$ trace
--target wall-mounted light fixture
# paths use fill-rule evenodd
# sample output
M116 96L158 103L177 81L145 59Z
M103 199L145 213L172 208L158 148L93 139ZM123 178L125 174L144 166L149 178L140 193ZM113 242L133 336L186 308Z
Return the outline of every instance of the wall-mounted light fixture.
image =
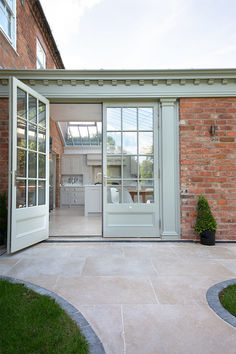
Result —
M210 133L213 137L216 133L216 129L218 128L214 125L211 125L210 129Z

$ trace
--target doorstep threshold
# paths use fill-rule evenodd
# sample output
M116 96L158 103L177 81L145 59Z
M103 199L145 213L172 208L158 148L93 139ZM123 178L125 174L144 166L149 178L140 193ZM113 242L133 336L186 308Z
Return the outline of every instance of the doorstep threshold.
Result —
M161 243L166 242L182 242L186 243L191 242L196 242L192 240L164 240L159 237L147 237L129 238L119 237L121 238L115 237L117 238L111 237L106 237L95 235L73 236L66 235L63 236L49 236L49 238L42 242L55 243L69 243L90 242L100 242L104 243L109 242L141 242L139 243L148 242L157 242Z

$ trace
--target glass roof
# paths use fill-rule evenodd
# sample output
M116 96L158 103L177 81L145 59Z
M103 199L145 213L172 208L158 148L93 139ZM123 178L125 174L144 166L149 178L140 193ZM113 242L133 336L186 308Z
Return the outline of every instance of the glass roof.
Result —
M60 122L59 124L62 132L64 136L65 144L68 146L100 146L102 143L102 123L100 122L88 122L90 121L85 122L79 121L81 122Z

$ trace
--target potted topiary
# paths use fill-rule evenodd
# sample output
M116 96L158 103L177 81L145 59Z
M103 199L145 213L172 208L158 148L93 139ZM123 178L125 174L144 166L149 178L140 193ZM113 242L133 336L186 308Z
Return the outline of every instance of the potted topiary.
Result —
M203 196L201 195L198 200L197 209L197 217L196 224L194 228L197 233L200 234L200 238L201 244L206 245L215 245L215 234L217 227L216 221L213 216L210 209L207 199Z

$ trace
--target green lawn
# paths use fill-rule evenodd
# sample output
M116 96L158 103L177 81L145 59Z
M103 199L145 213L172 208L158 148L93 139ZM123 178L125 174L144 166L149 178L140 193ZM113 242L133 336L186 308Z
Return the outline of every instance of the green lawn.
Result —
M236 284L232 284L234 285L230 285L224 289L220 292L219 297L221 303L223 307L233 315L236 316Z
M60 306L56 304L54 300L47 296L40 295L30 290L21 284L13 284L4 280L0 280L0 353L28 354L65 353L78 353L83 354L88 353L88 344L76 325Z

